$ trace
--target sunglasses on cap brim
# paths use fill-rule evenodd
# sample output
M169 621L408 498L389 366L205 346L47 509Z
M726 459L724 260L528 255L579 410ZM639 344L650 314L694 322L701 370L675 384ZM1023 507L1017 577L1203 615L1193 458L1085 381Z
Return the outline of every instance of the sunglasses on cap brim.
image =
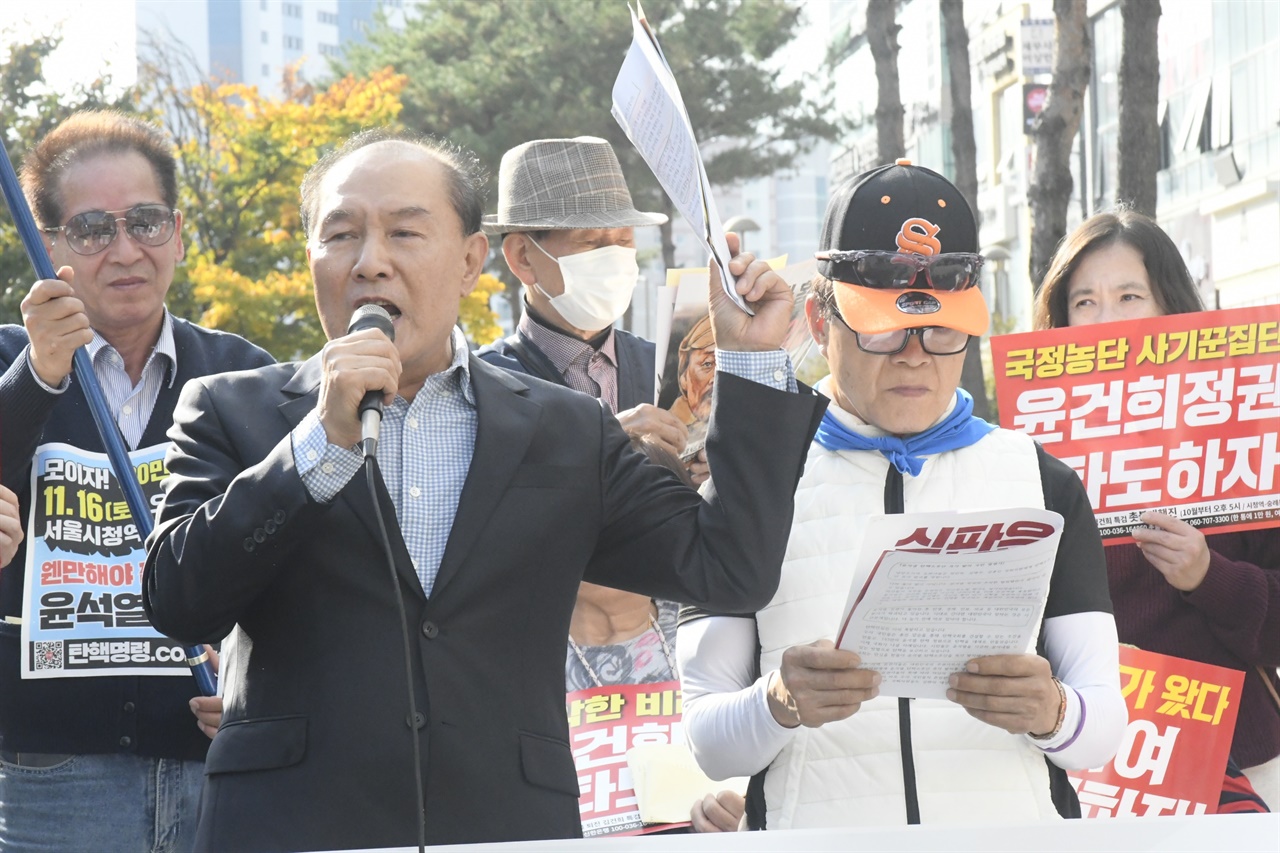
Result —
M830 250L815 253L815 259L829 263L828 278L875 289L929 289L952 292L967 290L980 283L980 273L986 259L979 254L955 253L926 256L874 250L858 250L846 251ZM927 285L919 283L921 272Z

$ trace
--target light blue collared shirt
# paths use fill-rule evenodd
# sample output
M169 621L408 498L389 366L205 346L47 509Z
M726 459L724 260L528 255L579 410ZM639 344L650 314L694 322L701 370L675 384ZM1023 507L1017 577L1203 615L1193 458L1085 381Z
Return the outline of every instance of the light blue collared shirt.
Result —
M445 370L428 378L411 403L399 396L384 410L376 457L396 512L404 542L425 592L429 597L441 562L474 452L477 421L475 397L470 377L467 342L460 329L453 328L453 360ZM315 409L296 426L291 435L295 465L312 499L330 502L358 472L363 462L359 451L330 444ZM782 350L760 353L742 353L717 351L717 369L781 390L795 391L797 386L787 354Z

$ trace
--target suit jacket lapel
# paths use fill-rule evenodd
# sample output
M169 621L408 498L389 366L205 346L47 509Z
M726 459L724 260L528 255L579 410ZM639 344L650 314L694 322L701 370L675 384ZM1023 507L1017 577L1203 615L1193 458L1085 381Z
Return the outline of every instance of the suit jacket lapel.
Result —
M644 403L652 404L656 403L655 386L655 348L639 338L620 330L615 332L615 350L618 361L618 411L624 411Z
M322 370L318 354L304 363L282 389L286 399L278 408L292 430L317 404ZM375 487L390 540L397 572L420 597L424 596L421 584L403 541L397 521L396 511L379 471L375 470ZM373 503L370 498L365 469L363 466L339 493L338 499L343 501L364 526L377 545L378 558L381 562L382 540Z
M470 359L470 374L477 405L477 433L472 461L433 589L434 596L452 579L466 559L476 539L492 515L524 457L537 425L542 407L527 397L528 386L514 373L497 368L479 360L472 355Z

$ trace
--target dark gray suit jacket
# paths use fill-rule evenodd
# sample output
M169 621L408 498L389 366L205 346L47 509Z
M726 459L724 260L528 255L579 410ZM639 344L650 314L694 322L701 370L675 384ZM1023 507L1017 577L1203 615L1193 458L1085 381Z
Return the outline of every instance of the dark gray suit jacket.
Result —
M709 455L718 486L706 501L631 448L616 420L591 397L487 365L469 360L479 416L474 456L431 598L425 597L394 522L396 512L379 476L375 485L383 514L390 524L396 579L408 607L415 697L426 723L421 729L429 844L567 837L579 834L576 775L569 745L563 687L564 644L579 582L585 580L727 611L752 611L771 599L792 518L792 494L824 403L809 390L787 395L733 376L719 376ZM400 623L363 471L329 505L312 502L294 467L289 432L316 404L320 375L318 358L301 365L283 365L191 382L175 411L165 502L149 550L144 582L147 608L158 629L189 642L217 640L233 629L233 648L223 664L227 710L208 755L197 846L201 850L290 850L398 846L416 844L416 812Z

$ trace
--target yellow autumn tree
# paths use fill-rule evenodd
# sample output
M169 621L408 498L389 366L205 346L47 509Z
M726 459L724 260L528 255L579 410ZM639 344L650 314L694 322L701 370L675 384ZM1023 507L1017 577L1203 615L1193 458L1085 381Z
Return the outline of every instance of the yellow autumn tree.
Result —
M502 330L497 321L497 315L490 309L491 298L504 294L505 286L496 276L486 273L480 275L476 288L460 304L459 321L468 339L480 346L495 342L502 334Z
M321 156L352 133L370 126L394 126L401 111L400 95L407 78L384 68L365 77L346 76L319 92L287 75L282 98L267 97L251 85L203 83L185 88L171 86L161 113L178 143L180 208L185 212L187 256L171 290L170 306L178 314L198 319L202 324L241 334L283 359L302 358L318 350L325 340L315 310L299 212L299 186L304 173Z

